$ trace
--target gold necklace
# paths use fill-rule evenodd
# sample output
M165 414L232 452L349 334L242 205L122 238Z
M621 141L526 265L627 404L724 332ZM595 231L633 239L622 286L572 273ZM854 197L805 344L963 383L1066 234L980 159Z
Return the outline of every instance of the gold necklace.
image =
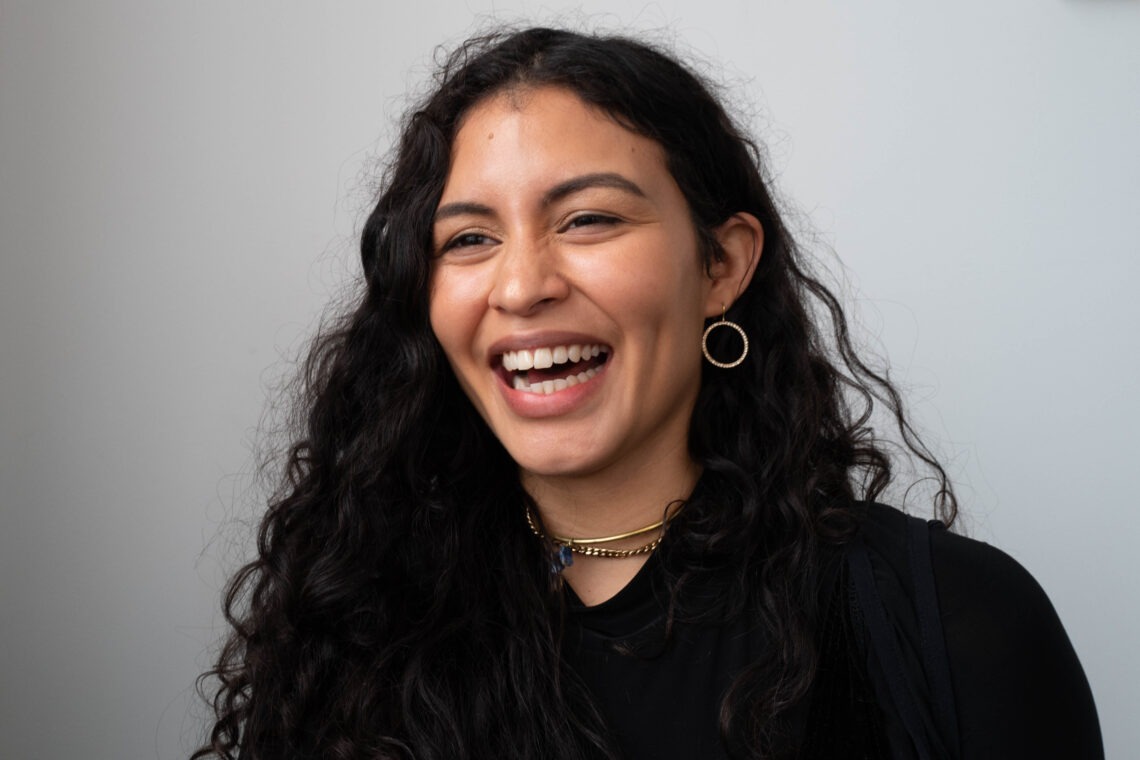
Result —
M572 553L588 556L607 558L626 558L652 552L660 543L664 536L664 531L647 544L631 549L613 549L597 545L642 535L667 526L667 520L662 520L642 528L615 535L593 538L574 538L555 536L546 536L538 527L528 506L525 511L527 522L532 532L540 539L548 539L559 548L556 558L563 568L573 563Z

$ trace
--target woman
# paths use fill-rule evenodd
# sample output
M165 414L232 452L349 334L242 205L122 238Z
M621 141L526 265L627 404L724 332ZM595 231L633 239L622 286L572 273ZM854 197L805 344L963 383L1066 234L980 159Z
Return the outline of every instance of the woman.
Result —
M806 272L762 177L757 152L702 82L673 59L635 41L535 29L470 41L440 71L437 88L411 113L361 244L366 291L342 325L319 338L306 368L305 425L289 453L287 480L261 526L258 556L232 582L225 606L234 630L216 667L215 727L197 757L647 757L1094 757L1101 753L1095 712L1081 668L1047 599L1025 571L999 552L872 503L891 481L890 456L866 423L875 400L889 408L905 444L940 484L936 510L950 524L957 508L944 471L910 431L894 388L856 357L836 298Z

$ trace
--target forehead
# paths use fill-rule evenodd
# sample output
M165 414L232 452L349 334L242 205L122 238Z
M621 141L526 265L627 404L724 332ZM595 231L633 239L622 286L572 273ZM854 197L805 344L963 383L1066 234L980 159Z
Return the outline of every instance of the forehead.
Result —
M464 118L453 142L448 178L441 203L458 191L501 191L526 187L531 183L555 182L570 176L595 171L614 171L638 176L644 181L672 181L665 164L664 152L659 144L626 128L605 112L584 102L575 94L560 87L515 88L495 95L474 106Z

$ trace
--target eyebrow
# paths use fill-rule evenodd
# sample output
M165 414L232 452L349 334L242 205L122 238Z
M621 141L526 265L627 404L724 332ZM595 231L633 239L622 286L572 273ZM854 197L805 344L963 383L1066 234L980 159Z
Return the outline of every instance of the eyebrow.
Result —
M642 198L647 197L644 191L635 183L620 174L611 172L584 174L564 181L551 188L544 194L541 202L544 208L576 193L593 188L610 188L617 189ZM465 215L492 216L494 211L486 205L472 202L455 202L440 206L434 214L433 221L438 221L456 216Z
M493 212L490 207L485 205L471 202L455 202L438 207L432 220L436 222L452 217L465 215L491 216Z
M548 206L569 196L587 189L599 187L618 189L642 198L646 197L644 191L632 181L619 174L610 172L587 174L572 178L556 185L545 193L542 200L543 206Z

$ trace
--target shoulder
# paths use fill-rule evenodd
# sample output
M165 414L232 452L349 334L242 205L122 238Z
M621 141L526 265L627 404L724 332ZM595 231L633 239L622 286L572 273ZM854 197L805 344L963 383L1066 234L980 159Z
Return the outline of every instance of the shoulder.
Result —
M1032 613L1035 617L1055 615L1047 595L1030 573L1012 557L992 545L951 532L939 523L932 523L929 531L932 559L943 615L972 613L979 616L979 621L1009 612ZM859 532L871 554L877 574L897 576L909 595L913 596L907 528L922 519L883 504L866 504Z
M952 533L939 525L929 530L931 560L958 717L963 758L1030 756L1099 757L1103 755L1096 713L1087 680L1057 613L1042 587L1020 563L992 545ZM919 520L885 505L869 504L859 531L870 555L877 583L896 590L883 594L884 605L913 604L915 596L907 538L908 526Z
M943 621L949 617L968 616L973 624L994 627L1001 622L1000 632L1007 633L1025 629L1032 622L1059 621L1046 593L1029 572L1012 557L992 545L951 532L935 522L929 531L932 560ZM860 533L876 566L876 575L895 575L909 596L913 596L907 528L922 519L881 504L868 504L860 528Z

